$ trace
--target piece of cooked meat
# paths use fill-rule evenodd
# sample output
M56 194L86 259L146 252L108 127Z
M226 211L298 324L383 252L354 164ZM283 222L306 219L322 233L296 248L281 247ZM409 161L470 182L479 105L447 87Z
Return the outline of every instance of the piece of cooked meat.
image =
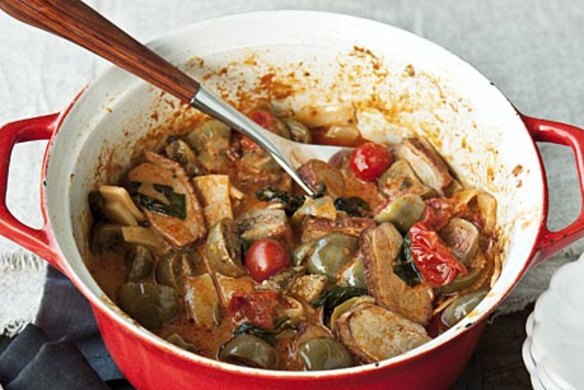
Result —
M230 193L230 180L228 175L205 175L196 177L193 180L195 188L202 202L204 207L203 211L207 226L211 227L220 221L225 218L233 219L232 207Z
M308 303L314 302L322 293L326 288L328 280L327 276L310 274L301 276L295 279L289 290L290 295Z
M454 180L450 174L448 167L442 158L430 143L426 139L412 138L408 138L403 141L402 145L398 150L398 157L409 162L409 163L423 183L435 189L440 195L444 195L448 188L453 184Z
M399 355L431 340L422 326L384 308L371 304L364 303L357 306L340 316L336 323L336 332L342 343L363 363L373 363Z
M375 222L373 220L366 218L348 218L338 219L334 221L321 218L310 218L304 223L302 232L301 241L306 242L317 239L327 234L335 232L342 233L353 236L359 236L364 229L376 226Z
M317 192L320 188L321 184L324 184L325 188L325 193L334 198L342 197L345 189L344 179L340 171L324 161L318 160L310 160L300 167L298 171L304 182Z
M413 287L408 286L393 270L395 260L398 255L403 241L402 237L395 227L389 223L383 223L377 227L364 230L360 237L360 249L362 253L365 269L365 276L368 288L369 294L375 298L378 304L401 315L410 320L423 325L427 324L432 315L432 305L434 297L432 288L423 283Z
M207 232L203 216L203 212L190 181L184 170L178 163L147 150L145 157L147 161L137 166L129 173L128 177L131 182L136 182L151 185L161 185L171 187L174 192L185 196L186 219L183 219L143 208L144 213L152 228L160 234L170 244L177 247L183 247L205 236Z
M242 239L250 242L267 237L286 239L291 237L291 229L284 210L278 209L260 209L245 213L237 219L237 229Z

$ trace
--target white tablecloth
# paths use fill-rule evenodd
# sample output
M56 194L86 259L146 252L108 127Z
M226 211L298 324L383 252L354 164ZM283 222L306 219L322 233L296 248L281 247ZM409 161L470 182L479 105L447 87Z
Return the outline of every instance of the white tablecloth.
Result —
M87 2L144 42L164 32L219 15L263 9L315 9L359 15L395 25L437 42L472 63L500 88L519 109L528 114L584 125L584 110L579 109L584 99L584 50L581 44L584 33L584 2L571 0L508 1L468 0L464 1L446 0L423 1L419 0L230 0L136 0L116 1L95 0ZM105 68L105 62L69 43L22 24L0 12L0 122L62 110L81 87ZM0 333L8 320L29 320L36 312L42 287L44 264L0 236ZM8 203L16 216L33 225L40 224L38 188L40 168L44 144L33 143L16 147L11 170ZM551 193L551 227L561 227L573 219L579 210L576 175L569 151L561 147L544 145L542 151L548 168ZM576 259L584 243L579 242L539 268L532 271L510 299L506 310L513 310L534 299L547 285L550 275L560 263Z

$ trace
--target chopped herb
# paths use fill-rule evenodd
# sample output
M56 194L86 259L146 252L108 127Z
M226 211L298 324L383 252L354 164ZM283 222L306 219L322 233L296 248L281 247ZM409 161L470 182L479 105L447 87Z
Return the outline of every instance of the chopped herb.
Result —
M278 202L282 204L287 215L292 215L299 208L303 205L306 198L304 195L292 196L288 192L280 190L272 186L268 186L261 189L256 192L256 198L261 201L266 201L270 202L274 201Z
M350 217L365 217L369 216L371 210L369 205L366 201L359 197L349 197L347 198L341 197L334 200L336 210L345 211Z
M367 290L361 288L353 287L337 287L324 292L312 305L316 307L323 306L324 321L327 323L335 307L339 305L349 299L355 297L365 295L367 294Z
M130 182L130 193L136 202L148 210L174 217L182 219L186 219L186 200L185 195L174 192L173 188L169 186L157 184L153 184L153 188L158 192L164 195L169 202L168 205L141 193L138 190L142 183L138 182Z
M272 345L276 344L275 343L275 338L274 333L265 330L249 323L243 323L234 330L233 336L238 336L244 334L252 335L257 337L267 342Z
M411 287L415 287L417 285L421 282L421 278L418 270L414 262L411 252L411 241L407 234L403 241L402 247L394 265L393 271L397 275L406 283Z

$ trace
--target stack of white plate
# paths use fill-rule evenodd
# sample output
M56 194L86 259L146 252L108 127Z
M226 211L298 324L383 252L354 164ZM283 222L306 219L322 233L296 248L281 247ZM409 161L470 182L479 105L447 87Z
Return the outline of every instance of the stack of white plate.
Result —
M523 359L530 374L534 390L579 390L584 389L584 256L577 261L561 267L553 276L548 290L542 294L536 303L534 312L529 316L526 326L527 338L524 343L522 351Z

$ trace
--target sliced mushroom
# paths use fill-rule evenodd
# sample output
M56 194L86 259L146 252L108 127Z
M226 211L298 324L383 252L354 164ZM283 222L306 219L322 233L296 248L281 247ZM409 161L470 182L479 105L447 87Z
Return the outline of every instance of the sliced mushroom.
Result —
M205 169L201 167L195 153L187 143L180 139L174 139L166 146L164 150L166 157L177 162L182 166L189 177L198 176L205 173Z
M437 194L433 189L424 185L416 175L408 162L404 160L398 160L392 164L390 168L378 179L378 187L381 192L391 198L394 198L406 194L411 194L418 195L425 199L426 199Z
M217 272L226 276L236 277L244 275L245 271L241 262L241 244L236 232L236 228L234 222L230 219L224 219L212 227L207 238L206 245L207 261L210 270Z
M373 363L399 355L419 346L431 340L422 326L384 308L370 304L361 304L340 316L337 322L337 334L343 344L363 363Z
M335 282L337 273L344 264L351 260L358 247L358 240L356 237L340 233L330 233L320 238L315 244L311 253L308 258L307 265L307 271L312 274L318 274L327 276L330 282Z
M353 366L353 360L349 352L344 345L332 338L328 337L318 337L306 341L298 346L298 353L304 363L305 369L309 371L338 369Z
M477 253L479 248L479 231L475 225L468 221L460 218L452 218L444 228L440 232L440 236L444 241L452 250L457 257L465 266L469 266L471 261L473 260Z
M453 183L453 179L445 162L431 144L427 140L420 138L408 138L403 141L402 147L398 151L398 157L409 162L409 163L423 183L437 191L440 195L444 195L448 188Z
M365 273L369 294L373 296L378 304L412 321L422 324L427 324L432 315L432 305L434 297L432 288L423 282L414 287L409 286L393 271L395 260L400 250L402 243L402 237L395 227L389 223L384 223L375 228L370 228L362 232L360 239L360 248L363 254L363 259L365 267Z
M173 320L178 312L179 302L175 290L169 287L157 285L149 282L129 282L122 285L118 292L118 298L120 306L126 313L148 329L157 329L161 328Z
M214 172L220 172L228 162L226 153L229 148L229 142L231 134L231 130L228 126L217 120L212 119L205 122L200 125L187 135L186 140L190 146L194 148L198 154L200 164L209 171Z
M169 250L170 246L153 231L153 229L139 226L123 226L121 230L124 241L131 244L140 245L144 246L158 253L164 253Z
M334 198L342 197L345 190L345 184L343 176L340 171L334 168L329 164L320 160L310 160L299 168L298 172L306 184L310 186L313 190L318 191L322 189L322 185L324 185L325 193Z
M125 188L114 186L103 185L99 187L99 192L102 196L104 200L101 210L107 219L112 222L127 226L137 226L139 221L141 222L145 220L144 216L134 203Z
M306 126L299 122L293 119L289 118L284 118L283 121L287 127L290 134L290 138L294 141L309 144L312 142L312 134L310 130Z
M279 238L286 238L290 236L291 232L286 216L285 211L280 209L261 209L246 213L240 216L237 221L237 226L241 239L251 242L259 239L268 237Z
M365 289L367 288L366 279L365 281L364 265L361 251L359 249L355 254L351 261L347 262L344 266L340 268L337 274L337 284L341 286L348 286Z
M154 264L154 260L152 255L150 251L146 248L142 246L136 246L132 257L132 261L128 277L128 281L133 282L137 282L145 279L149 277L152 271Z
M390 222L403 234L407 233L410 228L413 225L421 219L426 206L422 198L418 195L410 194L406 194L391 200L388 205L383 208L374 218L375 222L379 223Z
M258 337L247 334L241 334L230 340L220 348L218 355L219 360L234 364L257 368L270 369L277 369L279 360L277 352L274 347Z
M193 181L196 191L200 196L203 208L205 219L207 226L213 226L221 220L225 218L233 219L232 207L230 193L230 181L228 175L206 175L193 178Z
M185 280L185 300L189 314L196 324L203 327L213 328L220 323L221 317L221 305L219 297L214 285L213 280L210 274L207 273L193 277L187 277Z
M185 277L193 276L195 274L196 260L196 255L192 252L175 252L160 258L157 263L155 271L155 275L156 281L160 284L166 285L177 289L182 286L182 282Z
M184 213L184 218L179 217L148 209L148 204L142 205L145 214L150 224L167 241L174 246L182 247L203 237L207 233L201 207L190 182L184 170L178 163L151 152L146 152L145 156L148 161L139 165L129 173L129 181L136 183L149 183L162 186L158 188L169 188L175 195L176 199L183 199L184 204L176 204Z
M370 227L375 227L376 225L374 221L368 218L346 218L338 219L334 221L320 218L309 218L303 225L301 240L303 243L318 239L327 234L335 232L346 234L352 236L358 237L363 230Z
M289 293L293 296L308 303L314 302L324 291L328 282L328 277L324 275L302 275L294 280L290 288Z
M311 197L306 198L303 205L292 215L291 222L295 225L299 225L308 217L316 217L336 221L337 213L334 201L330 196L325 196L315 199Z

